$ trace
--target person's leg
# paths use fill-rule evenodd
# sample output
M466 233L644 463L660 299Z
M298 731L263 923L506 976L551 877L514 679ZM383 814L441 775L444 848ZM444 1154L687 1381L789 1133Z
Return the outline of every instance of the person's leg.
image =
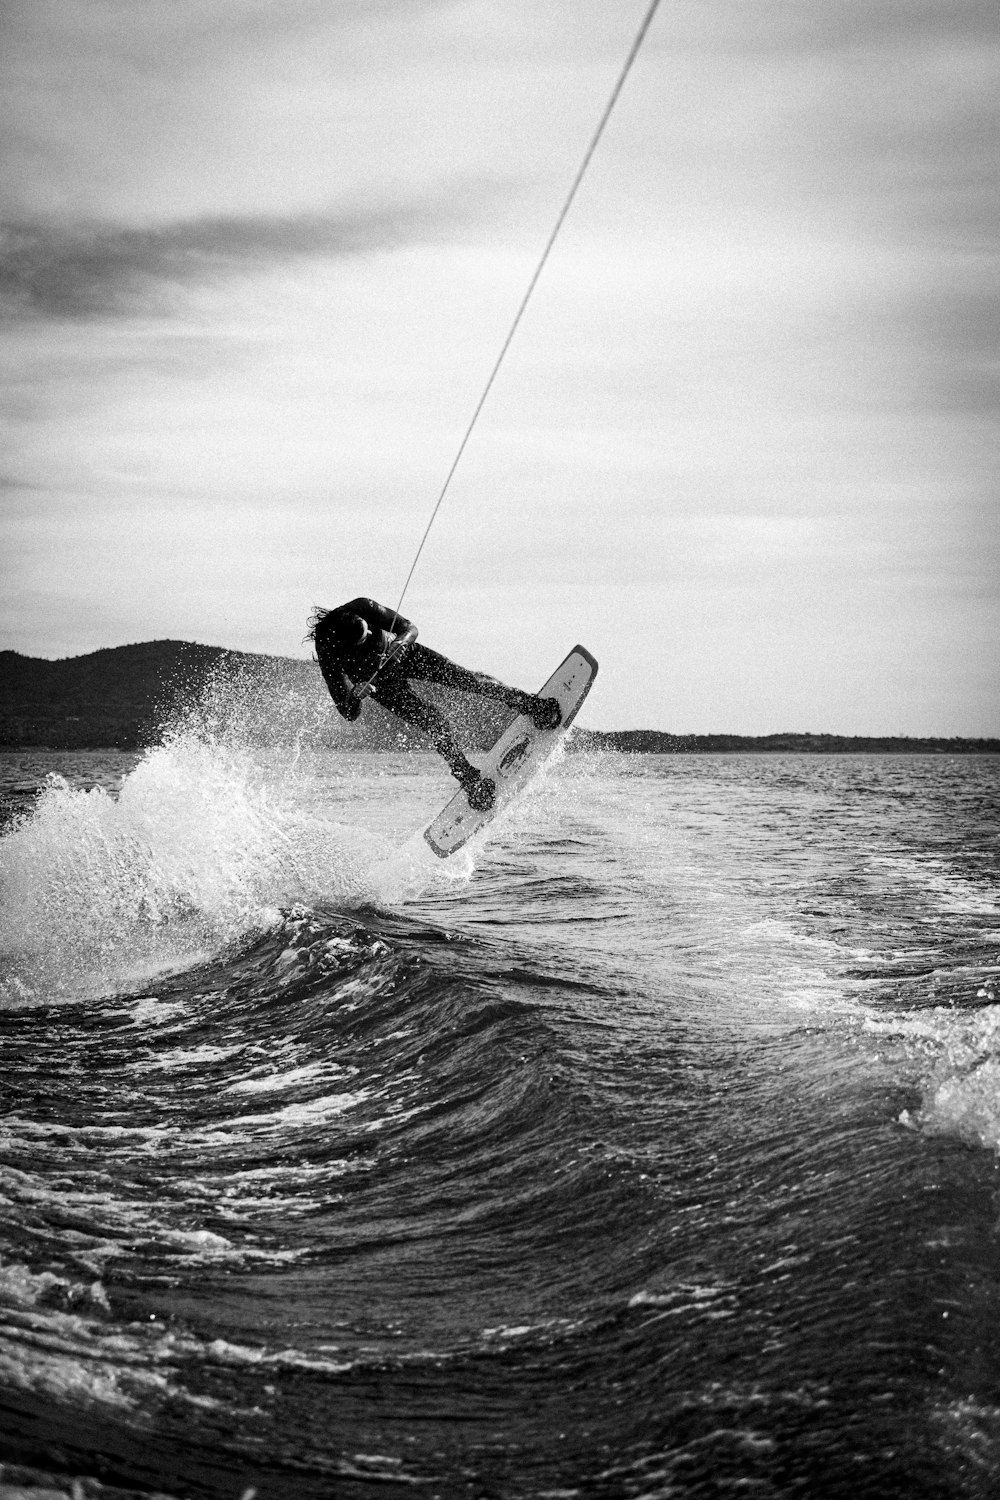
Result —
M485 674L471 671L419 643L414 643L400 668L407 678L433 682L444 686L500 701L519 712L528 714L541 727L556 727L560 720L557 700L540 700L536 696L508 686Z
M492 697L513 705L521 694L485 674L471 671L419 643L414 643L400 667L407 678L432 682L444 686L482 696Z
M405 678L400 673L385 673L376 679L373 694L379 704L403 720L429 733L435 749L448 763L453 773L461 779L463 774L474 770L456 742L449 723L437 708L413 692Z
M402 719L430 733L435 750L443 757L467 794L470 806L476 810L483 811L492 807L496 794L495 781L484 777L468 760L455 740L449 723L435 707L414 693L401 673L391 671L379 678L373 691L376 701Z

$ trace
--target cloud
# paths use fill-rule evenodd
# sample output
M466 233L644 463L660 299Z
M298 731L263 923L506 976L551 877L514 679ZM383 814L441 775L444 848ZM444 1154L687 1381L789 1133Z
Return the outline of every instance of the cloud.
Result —
M604 660L598 711L608 725L849 728L995 726L996 621L991 619L996 312L995 118L1000 86L993 0L675 0L662 7L472 440L413 582L411 608L435 645L514 680L536 681L541 644L555 632L586 640ZM0 296L8 317L0 360L7 477L0 523L12 578L1 622L21 649L66 652L163 634L268 650L297 649L309 603L365 592L396 598L463 429L645 5L640 1L337 0L180 0L137 7L131 0L9 0L0 78ZM670 643L660 684L634 673L653 629Z
M650 39L667 46L672 33L677 33L690 44L700 35L714 45L721 42L764 51L796 51L812 53L835 50L859 51L932 39L979 37L995 47L996 31L996 8L994 0L889 0L873 5L870 0L769 0L750 6L743 0L724 0L708 8L695 4L669 12L665 9Z
M67 318L86 318L161 308L165 294L186 284L213 281L295 261L349 257L385 249L427 234L438 213L426 203L380 209L374 208L336 214L308 213L285 216L237 216L203 217L150 227L30 220L0 226L0 314L9 320L40 315ZM458 194L465 209L478 194Z
M480 98L475 29L460 28L455 45L445 22L455 7L416 0L338 0L338 4L226 0L210 7L183 0L166 5L13 0L0 21L0 214L13 221L161 225L219 216L323 214L331 204L375 204L417 198L443 181L478 175L477 136L468 119L468 93ZM429 123L436 120L442 149L424 137ZM495 98L485 98L482 114L496 120Z

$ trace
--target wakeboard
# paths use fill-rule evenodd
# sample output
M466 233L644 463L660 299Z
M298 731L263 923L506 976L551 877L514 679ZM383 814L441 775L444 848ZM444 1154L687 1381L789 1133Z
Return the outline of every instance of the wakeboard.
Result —
M562 714L561 724L552 730L538 729L527 715L519 714L480 761L481 776L495 782L496 794L493 804L485 811L472 808L465 790L459 791L423 833L425 840L441 859L451 856L508 805L555 749L561 737L573 721L589 691L598 670L598 661L584 648L577 644L539 691L539 698L557 698Z

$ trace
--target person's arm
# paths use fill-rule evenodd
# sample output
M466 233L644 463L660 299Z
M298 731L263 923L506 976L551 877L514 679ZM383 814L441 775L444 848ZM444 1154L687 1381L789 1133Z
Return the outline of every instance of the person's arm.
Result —
M418 635L417 627L408 619L374 600L367 600L365 614L369 624L381 635L382 647L378 670L391 661L402 657Z
M332 699L340 715L348 721L355 721L359 716L361 711L362 695L358 694L350 678L339 664L324 665L321 660L321 670Z
M383 631L394 640L395 648L402 649L417 639L417 627L408 619L374 600L363 601L368 607L365 614L370 625Z

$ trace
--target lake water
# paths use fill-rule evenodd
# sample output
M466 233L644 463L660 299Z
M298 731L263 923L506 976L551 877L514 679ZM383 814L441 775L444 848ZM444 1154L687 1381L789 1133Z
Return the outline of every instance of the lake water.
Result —
M0 979L0 1491L72 1496L355 1497L401 1492L444 1497L980 1497L1000 1493L1000 1006L1000 757L566 756L456 864L437 861L418 836L451 789L436 758L253 748L234 736L179 731L145 755L12 753L1 755L3 927Z

